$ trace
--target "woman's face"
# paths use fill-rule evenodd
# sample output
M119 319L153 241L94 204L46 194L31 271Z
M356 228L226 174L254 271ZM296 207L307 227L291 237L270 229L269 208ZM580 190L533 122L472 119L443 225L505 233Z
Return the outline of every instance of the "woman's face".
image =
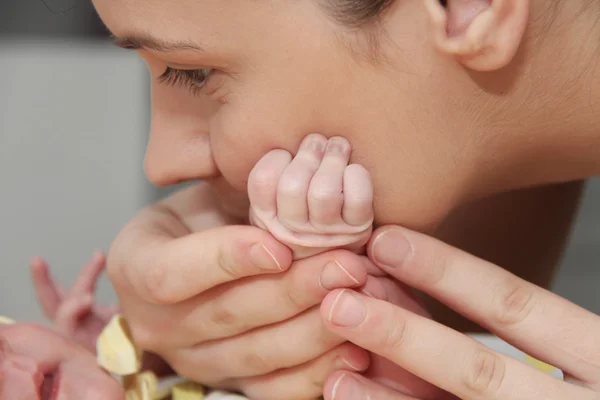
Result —
M294 153L305 134L317 132L328 137L338 135L348 138L353 147L352 162L363 164L372 173L375 189L376 223L401 223L413 228L426 228L440 220L458 201L471 167L473 129L478 121L473 99L477 88L458 65L435 51L427 40L428 19L421 1L399 1L391 8L386 25L386 34L355 33L334 21L317 0L290 1L286 0L93 0L98 12L106 25L122 45L135 48L148 64L152 78L152 130L146 157L146 172L153 183L163 185L189 180L222 177L238 190L245 191L248 175L255 163L271 149L282 148Z
M118 382L100 368L92 354L54 332L39 326L27 324L0 325L0 399L79 400L124 399L124 394Z

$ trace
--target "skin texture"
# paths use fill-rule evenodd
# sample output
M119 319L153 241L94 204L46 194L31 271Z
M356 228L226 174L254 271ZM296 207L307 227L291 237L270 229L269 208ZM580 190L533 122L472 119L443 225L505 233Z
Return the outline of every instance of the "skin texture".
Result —
M92 353L96 354L96 339L115 313L119 312L118 305L104 306L95 304L94 295L97 280L105 268L105 255L98 251L83 267L81 272L73 287L67 290L53 279L48 263L40 257L35 257L31 262L31 277L37 295L38 301L46 317L53 322L55 328L58 332L74 341Z
M52 323L54 330L74 343L88 350L91 354L96 355L96 345L98 336L116 313L120 312L119 304L103 305L97 304L95 300L95 291L98 280L106 267L106 255L102 252L97 250L84 265L71 288L66 289L52 277L51 269L47 262L41 257L34 257L30 262L31 278L39 304L47 319ZM173 371L162 359L154 354L148 352L144 354L142 369L152 371L158 376L172 375Z
M113 399L117 400L124 399L124 394L118 382L99 367L93 354L56 332L34 324L19 323L10 325L0 325L0 397L8 399L26 398L33 400L44 400Z
M424 235L400 227L386 227L376 232L368 246L369 253L380 267L396 278L431 295L463 315L474 320L518 348L562 370L566 379L560 380L515 359L495 352L468 337L410 311L347 289L332 291L322 303L322 316L331 329L355 343L383 356L459 398L505 400L540 398L555 400L573 398L590 400L597 399L600 393L600 375L597 337L600 332L600 317L550 292L517 277L504 269ZM415 400L411 397L386 388L355 374L341 372L333 375L326 385L325 396L326 400Z
M297 154L293 157L285 151L275 150L268 153L259 161L250 174L248 186L250 203L250 219L252 223L270 232L279 240L291 248L295 261L338 248L348 248L359 254L365 254L364 246L372 234L373 212L372 208L373 190L369 173L359 164L348 165L351 146L345 139L337 137L328 140L321 135L312 134L303 139ZM374 356L366 373L369 377L397 390L424 398L439 396L439 390L382 357ZM409 288L391 284L386 291L386 296L380 298L424 317L431 317L418 302ZM383 276L377 271L372 271L372 279ZM369 291L362 290L366 295L373 296Z
M341 135L352 144L351 163L363 165L373 178L375 224L397 223L432 234L455 209L479 201L493 209L493 195L528 186L586 178L591 167L586 155L599 142L590 139L597 121L594 69L577 70L592 51L587 45L574 50L569 44L590 33L590 18L575 18L583 4L572 2L550 15L545 1L530 1L531 16L527 15L521 2L498 0L465 19L465 2L454 1L446 15L426 1L396 2L387 14L378 52L371 52L369 35L345 29L331 19L317 2L263 2L95 0L101 18L116 36L143 35L142 39L127 45L149 44L148 35L164 41L191 41L205 50L157 51L156 45L138 49L153 75L152 126L145 166L150 181L162 185L201 179L213 185L196 185L140 212L120 234L109 253L108 273L141 346L159 353L180 373L217 386L240 389L256 398L308 399L318 396L326 375L351 363L361 371L368 367L367 353L325 330L314 309L335 286L368 288L370 293L397 285L387 278L382 282L365 273L373 264L345 250L326 253L292 263L293 253L263 230L241 225L248 222L246 190L251 169L263 155L276 148L295 154L306 134L317 132L328 138ZM164 85L158 77L167 67L183 69L214 68L214 72L201 90L191 93L188 87ZM558 230L568 224L572 210L555 218L562 205L556 204L545 210ZM329 266L340 263L353 279L338 268L334 280L325 280ZM240 364L219 363L219 354L238 355ZM528 207L524 198L516 205L507 194L501 202L520 210ZM554 257L532 256L537 268L545 268ZM567 51L569 62L548 63L556 58L557 48ZM557 243L564 242L565 232L546 233ZM480 250L491 258L501 256L482 243ZM546 27L553 33L552 40L540 40ZM454 35L451 42L445 35L452 23ZM523 262L513 259L508 267L520 268Z
M196 96L185 87L154 83L152 95L152 128L146 159L146 173L156 184L170 184L189 179L209 179L220 175L235 189L244 193L251 169L263 155L274 148L295 152L304 136L317 131L327 137L341 135L353 145L352 162L363 165L373 177L375 220L377 224L396 223L424 231L439 223L456 205L488 194L549 180L538 175L538 169L526 169L516 176L512 174L526 156L547 157L541 137L539 148L529 148L530 139L543 133L546 138L592 127L577 127L572 117L567 125L563 121L566 111L547 96L530 99L531 84L526 77L540 76L549 91L560 89L575 71L555 70L537 64L560 44L533 50L525 46L506 69L486 73L469 73L451 57L428 44L429 16L421 1L396 2L385 23L391 40L381 40L381 54L385 54L387 62L372 62L358 57L362 38L333 23L316 2L232 2L180 0L176 3L134 0L98 0L93 2L106 25L116 36L145 35L165 41L191 41L206 49L162 52L146 48L138 51L148 64L154 81L168 67L186 69L213 68L213 72ZM566 149L552 158L556 162L572 154ZM589 108L589 99L582 95L579 106ZM526 75L519 73L524 69L537 69Z
M369 173L359 164L348 165L351 148L350 144L343 138L335 137L328 140L322 135L309 135L302 141L298 153L292 158L290 153L279 150L270 151L260 160L250 173L248 188L251 207L249 213L251 223L268 231L293 250L293 258L297 260L337 248L345 248L359 252L371 236L373 220L373 190Z

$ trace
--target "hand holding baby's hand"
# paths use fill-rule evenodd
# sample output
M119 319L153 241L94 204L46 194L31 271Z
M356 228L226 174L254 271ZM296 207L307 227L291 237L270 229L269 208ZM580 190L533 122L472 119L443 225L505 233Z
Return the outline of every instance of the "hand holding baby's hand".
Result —
M249 175L248 192L251 205L250 218L253 224L272 233L276 238L290 247L294 253L294 259L304 258L334 248L343 248L355 251L361 249L367 242L372 232L373 214L373 191L370 175L364 167L356 164L348 165L352 146L344 139L340 137L327 138L318 134L310 134L303 140L295 157L285 150L274 150L266 154L256 165Z
M110 319L118 310L118 305L104 306L95 304L95 289L97 281L104 270L106 265L106 259L103 253L97 252L85 264L74 284L69 290L63 288L52 276L48 263L39 257L34 258L31 262L31 276L39 303L46 317L52 321L56 330L94 353L96 349L96 338Z

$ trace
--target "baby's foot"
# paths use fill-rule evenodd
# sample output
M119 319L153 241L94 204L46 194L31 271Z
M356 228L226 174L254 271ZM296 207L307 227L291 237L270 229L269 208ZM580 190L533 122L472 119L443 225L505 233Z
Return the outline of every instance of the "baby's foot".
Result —
M307 257L334 248L343 248L357 250L366 244L372 232L373 214L373 190L370 175L364 167L356 164L348 165L352 146L346 140L340 137L327 138L318 134L310 134L303 140L295 157L283 150L274 150L265 155L250 173L248 184L251 223L270 232L279 240L292 248L295 259Z
M35 257L31 262L31 276L39 303L46 317L53 322L54 327L58 332L75 341L89 350L95 353L97 337L105 326L119 309L118 305L104 306L95 304L95 287L100 276L105 269L106 256L99 251L85 264L74 284L68 291L52 278L48 263L43 258Z

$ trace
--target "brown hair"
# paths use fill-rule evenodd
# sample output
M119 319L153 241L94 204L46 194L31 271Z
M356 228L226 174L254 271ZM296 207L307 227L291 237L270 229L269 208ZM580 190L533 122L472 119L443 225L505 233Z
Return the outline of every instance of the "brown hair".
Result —
M346 26L356 28L375 23L378 19L393 2L395 0L326 0L328 9L330 13L337 21Z

